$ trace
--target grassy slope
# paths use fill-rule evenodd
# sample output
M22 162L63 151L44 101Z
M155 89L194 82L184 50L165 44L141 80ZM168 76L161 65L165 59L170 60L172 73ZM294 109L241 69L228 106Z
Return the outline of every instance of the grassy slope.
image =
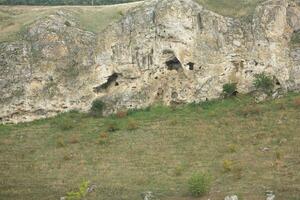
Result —
M204 7L208 9L216 12L222 15L232 17L244 17L250 15L254 12L255 8L259 3L265 1L263 0L194 0L197 2L204 6Z
M51 7L43 6L40 7L36 6L0 6L0 42L7 41L12 41L16 40L20 38L20 32L25 29L28 25L41 18L54 13L59 9L63 9L74 13L74 15L79 22L79 26L84 29L90 31L97 33L101 31L111 23L121 18L124 13L130 8L140 3L141 2L135 2L137 3L132 3L116 5L102 6L96 6L92 7L86 6L55 6Z
M123 118L110 117L106 118L94 118L78 113L67 113L52 119L43 120L17 125L0 125L0 156L1 160L0 171L0 197L7 200L14 199L57 199L77 187L84 180L88 180L97 185L96 191L89 194L87 199L97 199L110 200L114 199L135 200L141 199L140 192L151 190L162 199L171 200L195 199L188 196L187 181L193 172L204 171L209 172L213 178L213 185L210 194L202 199L223 199L226 194L239 194L239 199L254 200L265 200L265 191L270 189L276 192L276 198L288 200L299 200L300 192L299 155L300 131L300 94L289 94L288 97L256 105L251 97L247 96L196 105L186 105L173 109L161 106L152 107L148 110L134 112ZM233 169L225 173L223 164L226 160L233 163L228 166ZM114 123L120 130L113 132L106 131ZM134 130L128 130L128 126L138 125L138 129Z

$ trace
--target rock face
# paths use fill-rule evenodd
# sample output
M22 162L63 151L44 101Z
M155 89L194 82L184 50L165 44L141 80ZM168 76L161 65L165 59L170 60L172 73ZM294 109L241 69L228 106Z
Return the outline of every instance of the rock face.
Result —
M153 0L146 2L130 11L119 21L111 25L98 35L80 29L71 14L60 11L55 14L37 21L29 26L25 32L22 40L11 43L0 43L0 121L5 122L14 122L29 121L44 117L52 116L58 113L74 109L85 111L89 109L93 100L99 99L106 103L106 114L113 113L120 109L140 108L149 106L158 100L167 104L197 102L220 97L224 83L237 83L238 92L247 93L254 90L252 82L255 74L263 72L267 73L273 77L276 84L276 88L281 91L300 90L300 46L290 46L291 35L300 30L300 7L298 3L285 0L268 0L258 6L255 11L251 23L241 19L235 19L222 16L208 10L191 0Z

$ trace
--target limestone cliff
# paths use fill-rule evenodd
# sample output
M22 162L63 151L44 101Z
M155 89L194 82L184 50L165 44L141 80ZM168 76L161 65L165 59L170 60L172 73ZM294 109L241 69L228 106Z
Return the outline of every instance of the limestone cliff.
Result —
M71 13L61 11L37 21L29 26L23 33L23 39L19 41L0 43L0 121L5 122L15 122L28 121L54 115L58 113L74 109L86 111L90 108L92 101L98 98L105 102L107 106L106 113L111 113L124 108L139 108L148 106L157 101L161 101L166 104L192 102L197 102L220 97L223 84L231 82L237 83L239 93L246 93L254 90L252 83L255 74L265 72L273 76L279 91L300 90L300 46L290 44L293 33L300 31L300 4L295 2L284 0L272 0L266 1L257 7L251 20L238 19L225 17L208 10L191 0L151 0L143 3L127 12L121 20L113 23L98 35L80 29Z

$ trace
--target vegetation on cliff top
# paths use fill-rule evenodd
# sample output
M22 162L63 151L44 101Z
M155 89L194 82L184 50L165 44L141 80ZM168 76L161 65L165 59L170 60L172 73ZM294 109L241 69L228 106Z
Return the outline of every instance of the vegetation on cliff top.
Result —
M1 4L4 5L109 5L114 4L127 3L136 1L140 1L138 0L0 0L0 6Z
M98 33L101 31L111 23L121 18L123 14L131 7L135 6L135 4L124 4L122 5L100 6L89 7L79 6L72 7L70 6L41 7L33 6L17 6L13 7L7 6L0 6L0 42L9 41L14 41L20 39L22 35L21 35L28 26L37 20L49 15L54 14L57 10L61 9L73 14L74 18L78 21L79 25L82 29Z
M162 200L181 200L193 199L190 192L191 186L191 178L196 173L207 172L210 176L210 193L202 193L205 199L222 199L229 194L237 194L240 199L265 199L265 191L270 190L275 192L276 198L294 200L298 199L300 192L299 156L300 150L299 146L300 140L300 94L290 94L283 98L256 104L251 96L241 96L199 104L182 105L175 107L167 107L159 105L140 111L132 111L105 118L96 118L86 114L82 114L75 111L60 115L54 118L16 125L0 125L0 155L1 159L0 168L0 197L7 200L14 199L58 199L62 196L78 191L78 187L84 180L96 185L95 191L87 194L85 199L98 199L109 200L113 199L134 200L141 199L140 194L145 191L151 191ZM206 183L197 179L192 185L198 193ZM134 129L130 128L134 124Z
M253 14L254 11L257 5L266 0L194 0L204 6L206 8L220 14L224 16L233 17L237 17L237 18L241 17L245 17Z
M0 6L0 42L17 40L24 29L30 24L39 19L48 15L52 14L59 9L65 9L74 13L74 17L80 22L79 26L87 30L97 33L101 31L109 24L121 18L127 9L135 5L136 4L120 4L122 5L100 6L96 6L92 7L88 6L78 6L74 7L62 6L56 7L18 6L14 7L6 6ZM236 17L245 17L251 15L258 3L262 2L263 0L198 0L194 0L206 8L225 16ZM56 4L61 1L39 1L42 2L50 2ZM20 4L24 0L19 0L12 4ZM73 5L68 1L62 1L69 5ZM35 1L26 1L27 2L32 2L29 4L34 4ZM0 4L6 2L0 0ZM98 1L94 0L96 5ZM90 2L81 0L83 2Z

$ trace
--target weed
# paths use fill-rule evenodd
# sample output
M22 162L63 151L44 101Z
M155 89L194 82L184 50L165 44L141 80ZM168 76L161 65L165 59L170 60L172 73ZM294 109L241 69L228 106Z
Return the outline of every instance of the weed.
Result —
M119 111L116 113L116 117L119 118L125 118L128 114L126 110L124 111Z
M278 150L277 152L276 150L275 155L276 160L281 160L282 156L282 155Z
M175 176L181 176L184 170L184 167L181 165L179 165L175 167L174 172Z
M178 124L178 120L176 119L172 120L170 122L171 127L172 126L174 126Z
M101 145L107 144L109 139L109 134L105 132L104 132L99 135L99 139L98 139L97 143Z
M131 119L129 119L127 125L127 130L131 130L130 131L138 129L138 124L135 120Z
M103 110L105 109L105 105L104 102L98 99L97 99L92 102L92 106L90 110L90 114L95 117L99 117L103 115Z
M69 139L69 143L74 144L81 142L80 141L80 135L76 134L72 134Z
M223 91L224 97L228 97L235 96L237 91L237 88L236 83L226 83L228 84L224 84L223 87Z
M261 74L256 74L254 79L253 84L257 90L260 90L269 95L271 94L273 87L274 87L272 78L264 73L259 73Z
M73 129L76 125L76 123L74 119L71 119L67 117L59 117L61 118L57 118L52 124L58 128L63 131L67 131Z
M188 187L191 194L195 197L199 197L204 195L208 192L209 192L211 184L210 176L208 174L204 173L196 173L192 175L188 182Z
M237 145L233 144L229 144L228 147L228 151L231 153L235 153L237 150Z
M294 107L299 108L300 108L300 98L296 98L293 103Z
M78 191L72 191L67 193L66 199L69 200L80 200L85 198L88 193L89 181L83 181L80 186L77 190Z
M72 156L68 154L66 154L65 156L64 154L63 160L68 161L72 159Z
M245 117L253 116L254 115L258 115L262 113L262 109L259 107L255 105L249 105L243 108L243 109L238 111L239 114Z
M300 43L300 31L296 31L298 32L294 32L291 38L291 44L294 46L298 46Z
M119 130L118 124L116 122L112 122L107 125L107 129L105 129L109 132L114 132L118 130Z
M65 140L61 137L59 137L56 142L58 148L59 147L62 148L60 147L65 147L66 145Z
M242 174L243 170L242 166L238 165L236 166L234 166L233 171L233 175L234 175L236 179L241 179L242 178Z

